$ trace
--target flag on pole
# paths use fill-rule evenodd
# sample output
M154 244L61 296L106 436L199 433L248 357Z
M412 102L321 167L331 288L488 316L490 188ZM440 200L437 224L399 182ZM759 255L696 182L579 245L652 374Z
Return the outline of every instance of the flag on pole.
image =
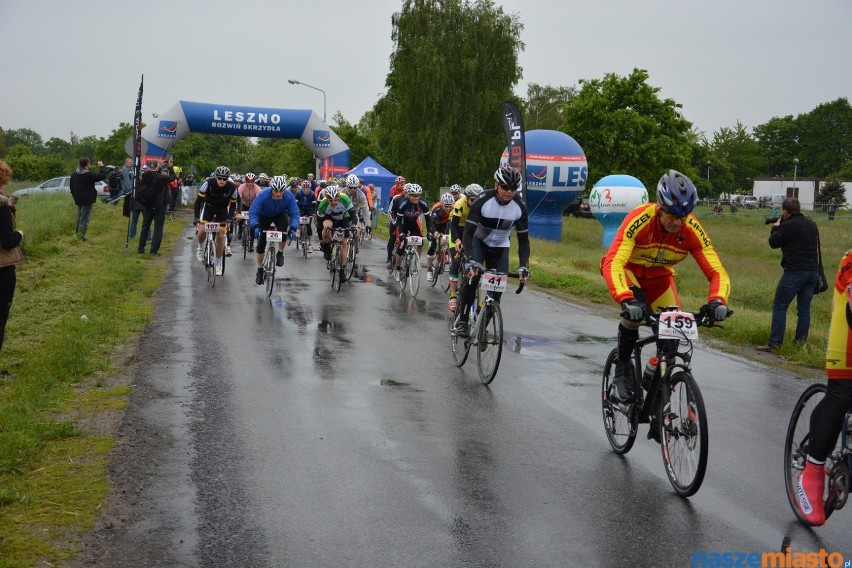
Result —
M523 202L527 204L526 185L526 164L525 137L521 112L515 103L511 101L505 101L500 104L500 108L503 121L504 132L506 137L508 153L508 164L520 172L521 178L520 195Z
M134 165L132 191L132 199L134 204L136 194L137 182L139 175L141 155L141 144L142 140L141 136L142 124L142 103L143 91L144 75L143 73L140 83L135 110L134 121Z

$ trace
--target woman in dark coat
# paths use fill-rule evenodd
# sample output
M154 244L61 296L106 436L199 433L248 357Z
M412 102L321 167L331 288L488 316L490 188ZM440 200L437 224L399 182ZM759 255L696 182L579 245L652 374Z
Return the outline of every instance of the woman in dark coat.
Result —
M0 350L4 341L5 329L13 299L16 283L16 270L15 265L23 260L19 246L24 233L16 228L15 207L18 198L7 194L5 190L12 177L12 171L5 161L0 160ZM0 376L10 376L9 372L5 370L0 370Z

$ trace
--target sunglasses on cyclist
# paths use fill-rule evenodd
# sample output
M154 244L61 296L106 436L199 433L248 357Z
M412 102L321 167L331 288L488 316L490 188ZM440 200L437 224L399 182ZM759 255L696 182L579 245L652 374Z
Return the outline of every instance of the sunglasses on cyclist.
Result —
M220 177L218 175L216 179L220 181L226 181L230 178L226 177Z
M508 187L501 185L498 184L500 189L504 190L505 191L517 192L519 188Z

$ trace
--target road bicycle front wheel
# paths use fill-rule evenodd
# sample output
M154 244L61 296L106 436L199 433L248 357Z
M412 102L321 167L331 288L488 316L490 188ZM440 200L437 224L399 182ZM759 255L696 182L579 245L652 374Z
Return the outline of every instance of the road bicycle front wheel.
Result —
M346 266L345 267L345 274L347 281L351 280L354 275L356 267L356 257L357 253L354 246L354 241L349 243Z
M243 258L246 259L247 257L250 240L249 233L250 229L246 222L246 226L244 226L242 232L242 236Z
M825 384L813 384L804 391L795 405L786 434L784 460L784 471L786 491L789 503L796 517L802 522L809 525L802 515L798 507L797 484L798 478L805 466L809 452L810 438L810 423L811 415L815 407L824 398L827 388ZM826 518L832 513L834 507L825 507Z
M301 235L299 240L301 248L302 248L303 258L307 259L308 255L308 245L307 241L306 230L303 228L301 232Z
M274 286L275 268L275 255L272 247L268 247L264 257L263 266L264 270L265 290L268 297L271 297L272 290Z
M477 362L480 379L483 384L490 384L493 380L499 366L502 351L503 337L503 323L500 305L495 300L486 303L479 317L483 318L479 330L477 346Z
M416 296L419 290L420 284L420 279L419 270L420 264L419 255L415 252L409 257L407 270L408 274L408 281L409 289L413 297Z
M215 284L215 252L213 244L210 240L206 241L203 255L204 263L207 273L207 279L211 284Z
M709 439L706 413L703 398L696 382L691 373L683 371L677 371L672 374L668 384L669 396L658 419L658 426L660 430L661 450L667 476L677 493L685 497L691 496L699 490L706 472Z
M610 353L605 364L601 387L602 413L605 433L612 448L617 454L626 454L634 446L638 425L636 413L636 407L634 403L625 404L609 401L609 394L618 363L618 349L613 349ZM630 368L633 368L632 357Z

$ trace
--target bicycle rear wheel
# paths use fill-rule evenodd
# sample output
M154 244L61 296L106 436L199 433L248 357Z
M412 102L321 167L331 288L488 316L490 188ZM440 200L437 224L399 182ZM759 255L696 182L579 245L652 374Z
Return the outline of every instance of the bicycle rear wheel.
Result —
M454 364L458 367L462 367L468 358L470 347L470 343L467 334L463 336L458 335L453 331L460 316L456 315L449 318L449 328ZM470 325L468 325L467 333L469 334L470 329Z
M493 380L498 369L502 351L503 337L503 322L500 306L496 301L486 302L479 317L483 318L479 330L477 346L477 363L480 379L483 384L490 384Z
M408 259L408 265L407 269L409 290L413 296L416 296L419 290L420 284L419 268L420 264L419 256L415 251Z
M438 282L443 292L447 293L449 289L449 269L448 254L441 254L437 260L437 265L435 278Z
M345 274L347 281L351 280L355 272L356 266L355 262L357 253L354 245L354 241L349 243L346 266L345 267Z
M804 468L808 455L810 439L810 419L815 406L825 397L826 389L826 384L813 384L804 391L795 405L787 430L784 449L784 471L786 491L789 503L796 517L802 522L809 525L802 516L798 508L797 483L798 477ZM826 518L833 512L833 507L825 507ZM830 485L826 482L826 488Z
M609 401L608 396L618 361L618 350L613 348L606 361L602 381L601 393L602 403L602 414L606 436L613 450L617 453L622 455L628 453L635 442L638 425L636 403L623 404ZM631 370L633 365L631 360Z
M694 378L689 372L677 371L670 376L668 402L664 405L658 421L660 430L661 450L667 476L677 493L686 497L693 495L699 490L705 476L708 456L708 432L706 412L702 395Z

